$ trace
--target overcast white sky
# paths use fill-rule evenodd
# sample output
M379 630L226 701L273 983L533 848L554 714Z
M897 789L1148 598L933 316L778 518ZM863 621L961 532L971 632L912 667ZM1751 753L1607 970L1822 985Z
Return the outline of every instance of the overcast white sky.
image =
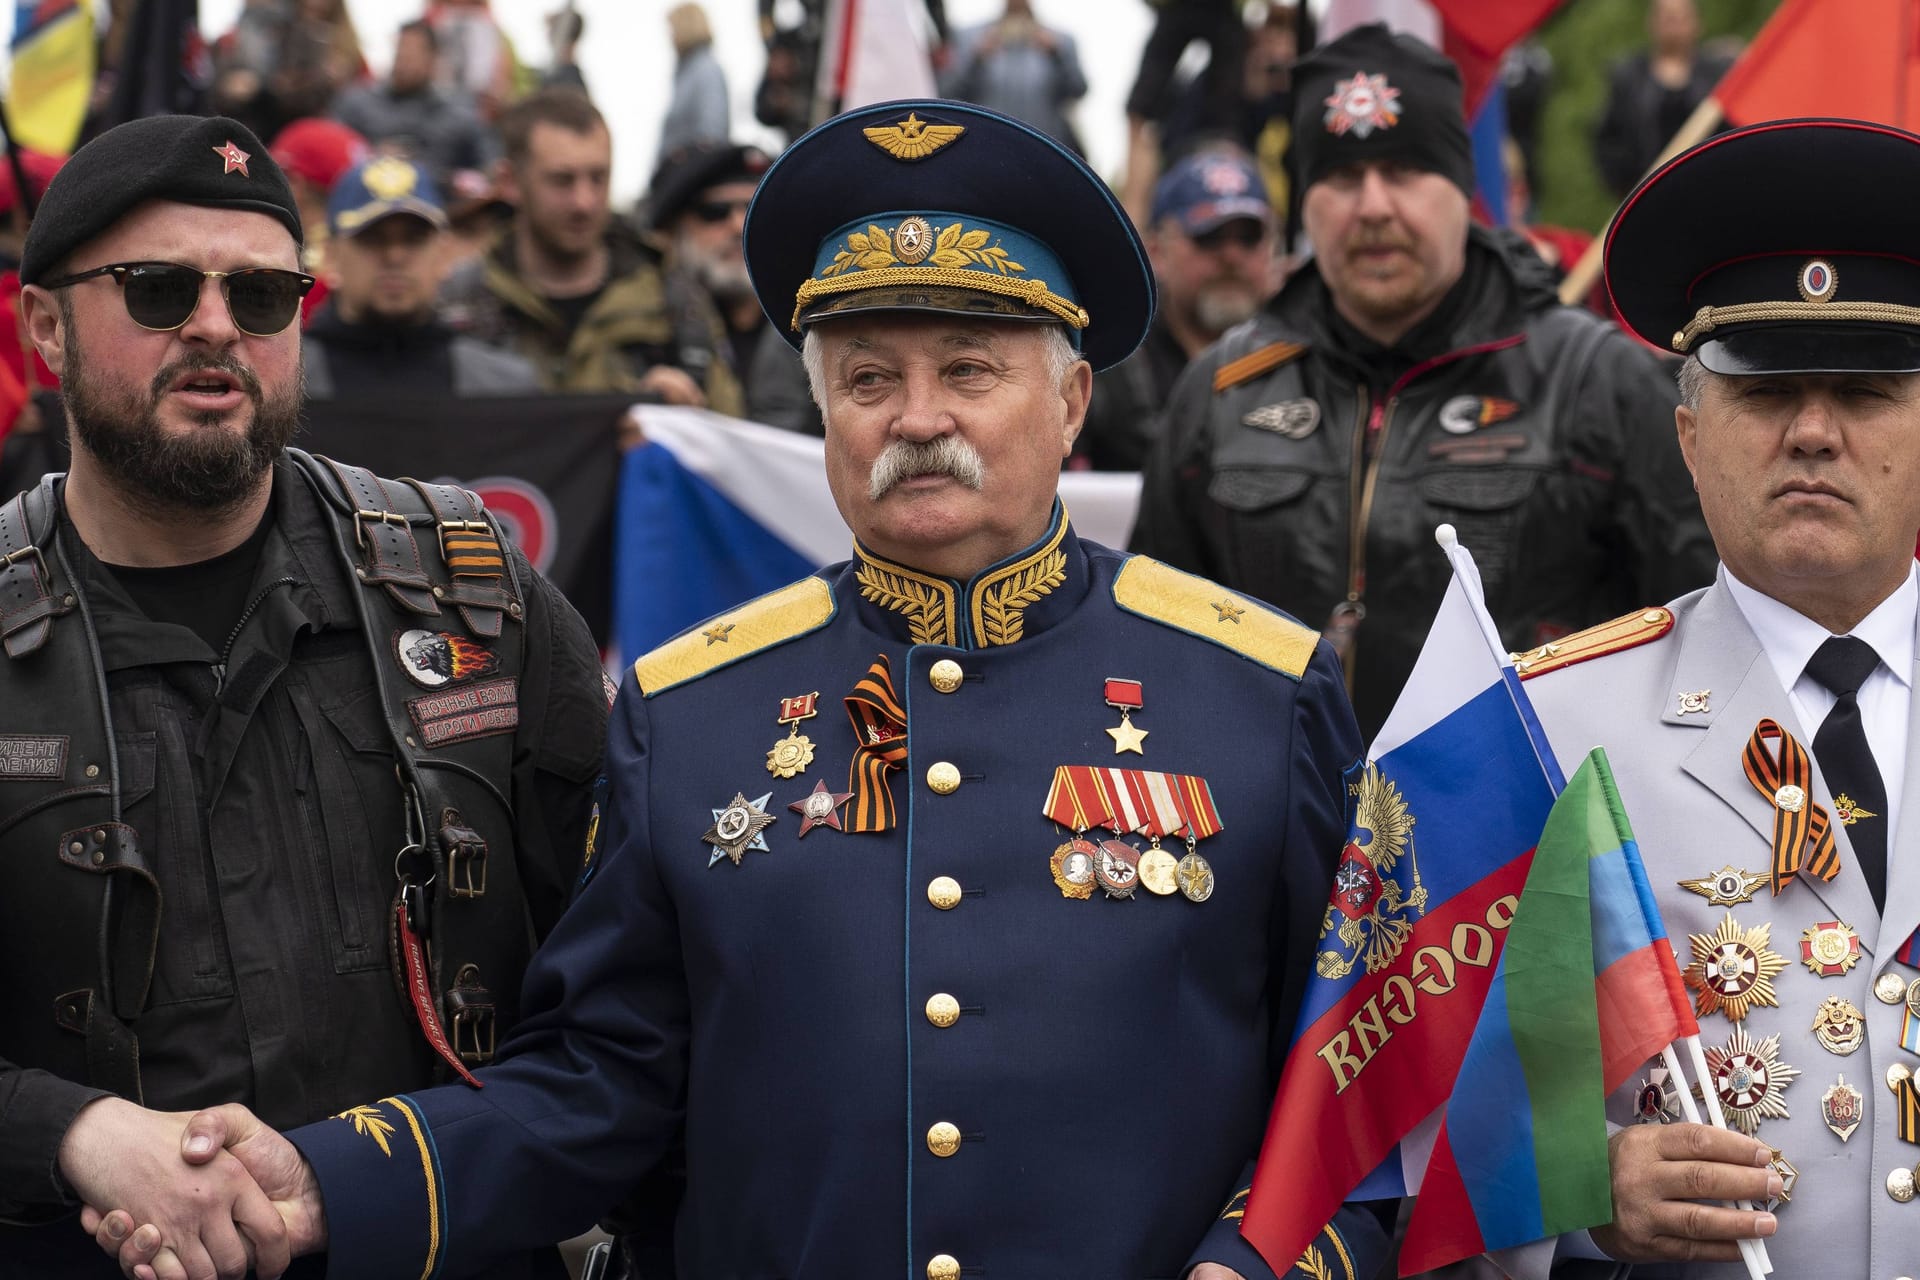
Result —
M652 170L659 126L674 65L664 15L674 0L577 0L587 26L580 59L591 92L610 122L615 142L614 197L624 205L640 195ZM1152 18L1146 0L1034 0L1038 18L1075 36L1090 86L1077 121L1095 167L1117 180L1125 158L1124 104ZM728 73L736 140L775 142L753 118L752 99L764 64L755 0L704 0L716 34L716 51ZM394 30L424 10L424 0L347 0L370 63L382 73L390 58ZM524 61L544 66L548 58L544 17L559 6L559 0L493 0L492 6ZM946 0L950 24L961 27L1000 15L1005 0ZM243 0L199 0L202 26L211 39L230 28Z

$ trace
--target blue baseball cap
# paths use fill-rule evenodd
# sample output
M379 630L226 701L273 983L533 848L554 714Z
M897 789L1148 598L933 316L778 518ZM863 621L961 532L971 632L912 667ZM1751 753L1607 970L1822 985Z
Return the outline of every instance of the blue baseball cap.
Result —
M1268 225L1274 216L1261 176L1251 161L1236 151L1210 150L1187 155L1172 165L1156 184L1149 223L1157 226L1165 220L1172 219L1189 236L1203 235L1231 221L1248 218Z
M329 229L333 235L355 235L383 218L405 213L421 219L437 229L446 229L448 220L440 194L428 173L414 162L397 156L380 156L354 168L340 178L329 199L327 209Z
M799 347L805 326L826 317L876 311L926 312L1006 320L1060 323L1096 371L1124 360L1143 339L1155 308L1153 275L1131 221L1103 182L1082 160L1050 138L1015 119L970 104L933 99L898 101L859 108L828 121L793 143L766 171L747 213L743 243L748 271L763 309L792 346Z

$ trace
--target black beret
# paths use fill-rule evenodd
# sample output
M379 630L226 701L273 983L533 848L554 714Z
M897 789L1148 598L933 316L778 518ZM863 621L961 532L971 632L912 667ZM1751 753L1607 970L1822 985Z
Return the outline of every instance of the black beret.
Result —
M1475 188L1471 143L1464 115L1462 81L1454 62L1421 41L1376 23L1355 27L1299 59L1292 71L1294 101L1293 154L1300 187L1304 189L1337 168L1373 161L1389 161L1447 177L1471 197Z
M678 149L660 162L652 179L649 224L654 230L664 229L706 189L735 182L758 182L772 162L766 153L755 146L704 142Z
M1920 192L1920 135L1851 118L1770 121L1719 135L1676 157L1644 180L1617 212L1606 242L1606 282L1623 322L1647 342L1678 354L1693 354L1714 373L1920 372L1920 262L1913 256L1912 204L1901 192Z
M241 123L224 117L165 115L133 120L109 130L76 151L50 183L26 238L19 273L22 284L35 284L72 251L102 233L134 207L151 199L256 211L279 219L299 246L304 240L296 201L286 177L256 136Z

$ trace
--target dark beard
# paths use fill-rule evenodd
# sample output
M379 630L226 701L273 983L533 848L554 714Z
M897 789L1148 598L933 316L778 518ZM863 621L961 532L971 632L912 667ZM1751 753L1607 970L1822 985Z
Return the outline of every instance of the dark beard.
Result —
M74 434L128 502L161 511L185 511L214 516L234 510L248 498L298 430L301 390L298 381L287 393L267 399L254 373L230 357L194 356L166 366L155 375L146 395L100 386L90 374L70 324L62 394ZM222 414L196 414L196 430L184 436L167 435L156 421L157 405L168 387L185 372L215 369L237 378L254 411L246 435L237 438L222 426Z

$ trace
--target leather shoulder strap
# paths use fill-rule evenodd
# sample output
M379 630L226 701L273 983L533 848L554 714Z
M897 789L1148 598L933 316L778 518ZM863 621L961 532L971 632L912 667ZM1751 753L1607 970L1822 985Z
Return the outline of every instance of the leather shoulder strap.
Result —
M52 618L71 611L75 604L70 591L55 597L42 543L52 535L54 503L53 490L57 477L49 475L34 489L27 490L0 506L0 640L9 659L25 657L41 648L50 636Z

